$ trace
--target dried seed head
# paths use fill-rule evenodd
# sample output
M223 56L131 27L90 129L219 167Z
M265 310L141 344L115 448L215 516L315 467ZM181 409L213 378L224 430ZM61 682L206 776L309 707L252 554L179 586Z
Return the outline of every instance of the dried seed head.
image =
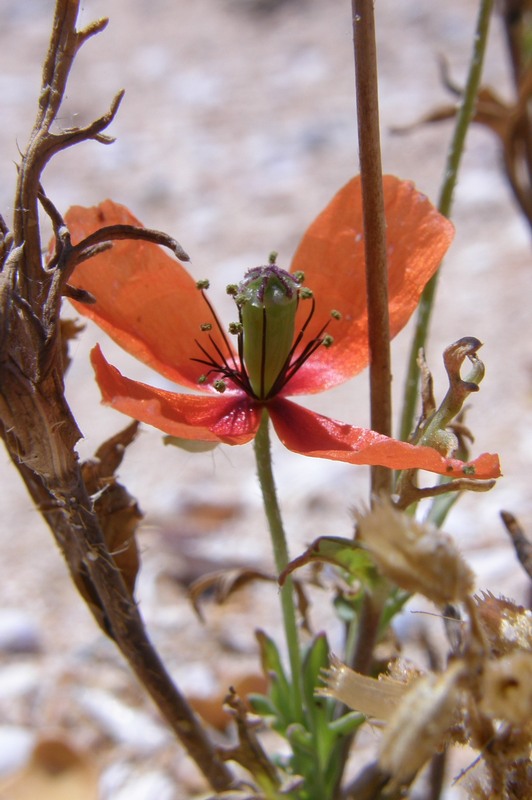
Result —
M452 538L430 525L419 523L394 507L389 501L381 500L376 502L373 509L365 514L357 514L359 540L372 554L383 575L407 591L421 593L437 604L441 605L462 600L473 591L474 575L459 552Z
M481 682L481 698L480 707L487 716L518 726L532 726L532 652L517 650L509 655L486 663Z
M491 592L484 592L475 598L477 604L479 620L489 644L491 653L496 658L519 649L532 650L532 611L525 608L503 597L495 597Z
M441 675L430 674L417 680L408 691L386 727L380 750L379 763L383 771L390 775L389 789L393 791L410 781L423 766L445 742L446 736L456 720L459 713L461 702L461 690L460 685L465 671L462 662L455 662Z

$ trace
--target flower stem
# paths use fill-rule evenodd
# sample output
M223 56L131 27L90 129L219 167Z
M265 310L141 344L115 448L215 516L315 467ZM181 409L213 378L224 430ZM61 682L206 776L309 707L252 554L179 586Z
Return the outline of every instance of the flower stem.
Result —
M480 0L480 4L469 71L448 154L443 181L439 197L438 208L443 215L450 217L454 192L468 128L473 117L480 83L489 30L489 24L494 0ZM419 370L417 359L420 348L425 346L427 340L430 321L434 303L439 271L427 284L421 297L408 365L407 377L405 387L400 433L400 439L407 441L414 427L414 419L416 411Z
M264 408L260 425L254 441L258 480L261 488L265 512L270 532L276 569L279 575L289 563L288 549L273 475L269 429L269 415ZM280 590L282 611L292 678L292 713L294 721L303 721L302 667L295 608L293 580L289 575Z
M374 0L352 0L352 7L359 150L363 208L368 317L368 333L370 356L370 386L371 426L373 430L388 436L392 433L390 334L389 327L388 280L386 242L386 223L384 209L381 160L374 8ZM373 496L380 494L390 494L392 487L392 472L384 466L374 466L371 472L371 491Z

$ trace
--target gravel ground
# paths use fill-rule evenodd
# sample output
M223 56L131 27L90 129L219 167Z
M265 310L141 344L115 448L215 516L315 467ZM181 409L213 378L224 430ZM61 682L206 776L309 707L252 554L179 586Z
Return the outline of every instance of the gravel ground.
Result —
M86 45L76 64L60 125L86 123L105 111L117 90L126 88L126 98L111 131L118 141L108 148L90 142L58 157L45 172L45 190L62 211L72 204L91 205L108 196L127 205L145 224L174 234L191 255L193 275L209 278L223 305L223 289L275 248L287 264L306 225L358 168L350 10L348 2L308 0L205 0L171 3L160 0L85 0L81 23L109 14L109 29ZM5 454L0 457L3 490L0 499L2 559L0 566L0 743L0 778L24 762L35 738L60 735L91 755L100 775L101 799L158 800L193 797L204 787L193 765L181 754L108 641L104 640L71 586L64 565ZM523 600L527 587L498 519L500 508L511 510L532 530L530 498L532 342L527 301L532 289L528 229L516 209L500 169L498 146L490 133L477 127L470 134L454 211L457 234L442 275L429 356L440 393L445 391L439 355L445 345L467 334L483 340L487 376L467 418L476 436L476 451L499 451L505 476L489 495L463 497L445 526L460 541L478 575L478 585ZM205 625L200 625L186 601L185 582L204 571L230 564L272 566L249 447L192 455L162 448L158 432L145 429L128 453L119 475L147 515L139 539L144 558L137 596L151 631L178 682L198 696L218 696L237 676L258 671L253 628L276 628L276 593L266 586L247 589L222 609L208 605ZM377 3L384 170L412 180L433 199L437 196L452 124L426 126L401 137L390 132L449 100L438 76L437 54L445 54L456 82L464 81L477 4L471 1L381 0ZM10 219L18 148L23 148L32 124L53 5L52 0L2 0L0 7L0 210ZM275 461L293 555L319 534L350 535L352 507L367 499L367 470L302 458L275 447ZM103 342L107 356L131 377L153 380L145 368L129 359L89 325L75 346L67 393L85 438L78 444L81 458L92 454L99 442L122 427L125 420L102 406L88 366L88 351L96 340ZM367 382L364 377L307 402L315 410L361 425L368 425ZM501 34L494 20L485 80L510 99L511 91ZM398 404L409 337L408 329L394 343L394 382ZM338 635L320 600L312 615L315 626L328 625L332 643ZM465 797L459 786L449 791L446 798Z

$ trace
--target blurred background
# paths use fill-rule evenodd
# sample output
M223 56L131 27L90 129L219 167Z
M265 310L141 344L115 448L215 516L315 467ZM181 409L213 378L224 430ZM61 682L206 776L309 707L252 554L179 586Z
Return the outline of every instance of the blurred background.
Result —
M146 225L173 234L190 254L192 275L211 279L211 299L231 318L224 288L277 249L280 265L287 266L304 229L358 168L350 3L343 0L200 0L172 3L161 0L85 0L78 25L109 15L109 28L86 44L76 60L59 126L86 124L107 111L114 94L125 87L125 99L109 131L117 140L110 147L88 142L58 156L44 172L44 190L63 213L71 204L92 205L107 197L127 205ZM23 764L36 738L54 731L91 754L100 775L101 798L191 798L203 785L188 758L177 758L173 741L76 594L50 534L31 504L5 453L0 456L0 778ZM490 494L462 497L444 527L458 539L477 573L479 587L524 601L527 585L499 519L500 509L511 510L531 532L530 476L532 460L530 299L532 288L529 229L516 206L502 171L499 143L490 131L475 125L470 131L452 217L458 231L442 273L428 357L440 400L446 390L440 352L463 335L482 339L486 377L466 419L476 436L474 453L499 451L505 476ZM205 605L206 625L200 625L185 597L188 583L202 573L234 564L270 569L272 564L250 446L193 454L163 447L161 433L145 427L126 455L119 475L146 515L138 538L144 564L136 592L151 632L177 681L200 698L218 698L240 676L259 672L253 631L258 625L273 633L277 624L277 592L270 586L251 586L223 606ZM418 126L400 135L392 129L410 126L430 111L453 102L440 77L438 59L443 55L458 86L465 81L477 10L475 1L381 0L376 4L384 171L412 180L436 202L453 122ZM0 13L0 213L11 222L17 163L33 124L54 6L52 0L1 0ZM366 469L296 456L275 445L274 457L292 556L320 534L351 536L353 508L367 502L369 479ZM70 350L75 359L68 376L68 396L84 437L79 444L80 458L90 457L100 442L126 425L127 419L101 406L88 361L89 349L99 340L108 358L130 377L162 383L89 324ZM367 377L363 374L345 386L308 400L308 407L353 424L368 426ZM515 98L499 19L494 16L483 81L510 104ZM398 410L411 332L407 329L393 342L394 388ZM315 628L326 626L332 645L341 639L323 598L310 612ZM405 616L404 629L420 624ZM447 797L463 797L459 785Z

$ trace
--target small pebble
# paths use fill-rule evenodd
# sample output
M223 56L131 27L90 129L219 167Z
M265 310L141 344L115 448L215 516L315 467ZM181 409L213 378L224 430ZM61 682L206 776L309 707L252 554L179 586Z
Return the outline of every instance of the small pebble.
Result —
M4 725L0 727L0 776L4 777L18 770L26 763L29 758L34 746L36 737L34 733L27 729L19 726L14 726Z
M106 781L104 775L103 786L103 800L155 800L176 800L176 787L169 777L160 771L152 771L141 775L135 774L129 769L127 773L129 778L118 786L110 786L116 781Z
M42 644L38 626L33 618L21 610L5 608L0 610L0 652L8 654L34 654L40 652L42 648Z
M42 672L38 666L24 663L13 663L8 666L0 667L0 700L7 698L12 699L26 695L39 688L42 682Z
M145 754L152 752L167 744L170 739L170 733L164 728L158 725L144 712L127 705L101 689L88 688L80 690L77 694L78 701L84 709L115 741L136 749Z

